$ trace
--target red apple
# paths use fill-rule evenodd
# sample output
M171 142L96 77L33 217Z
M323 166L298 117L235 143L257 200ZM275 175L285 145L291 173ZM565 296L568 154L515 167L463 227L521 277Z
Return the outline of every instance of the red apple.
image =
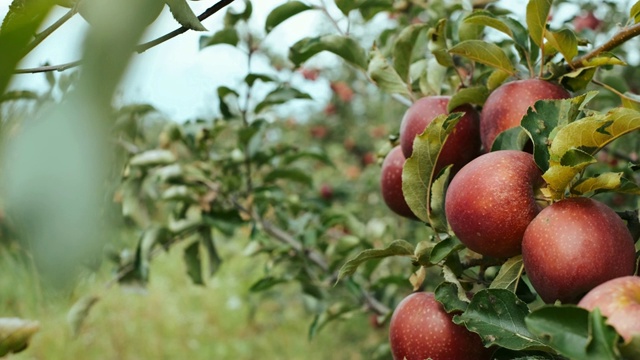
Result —
M592 11L590 11L577 16L573 19L573 24L576 32L579 33L586 29L595 30L600 27L602 21L596 17Z
M450 164L454 164L454 172L476 157L480 154L479 121L478 113L469 105L464 105L454 109L454 112L461 112L465 113L447 139L436 164L436 172ZM402 120L400 128L400 140L404 157L409 158L413 151L413 143L416 136L422 133L435 117L444 114L448 114L447 109L450 97L446 96L431 96L419 99L407 110Z
M490 151L494 141L498 134L508 129L519 126L522 119L527 112L528 108L534 105L536 101L546 99L562 99L570 97L570 94L563 88L556 84L537 79L527 79L505 83L493 91L487 99L483 107L480 117L480 132L483 146L486 151Z
M436 301L433 293L423 292L418 292L409 295L398 304L390 320L389 336L392 353L395 360L422 360L426 359L443 360L475 360L490 359L492 350L484 348L480 337L476 334L469 331L463 326L454 324L452 320L452 315L446 313L441 304Z
M402 152L401 146L396 146L388 153L383 162L382 166L380 183L382 196L384 201L389 208L396 213L402 216L413 219L417 219L405 201L402 190L402 170L406 160Z
M634 274L635 268L635 248L633 239L623 220L611 209L601 202L587 198L568 198L553 204L541 211L526 229L522 245L522 251L524 266L531 283L541 299L548 303L558 300L564 303L575 303L585 294L598 285L610 279Z
M332 200L334 195L334 191L332 186L327 184L323 184L320 189L320 195L324 200L328 201Z
M541 209L536 200L536 192L544 183L541 172L535 163L532 154L514 150L504 150L484 154L469 163L454 176L447 190L445 201L445 212L451 228L459 239L470 249L483 255L500 258L507 258L520 253L522 238L526 228Z
M613 279L605 282L592 289L577 305L591 311L598 307L601 313L608 318L607 323L611 325L627 342L631 340L633 336L640 336L640 277L636 276L626 276Z

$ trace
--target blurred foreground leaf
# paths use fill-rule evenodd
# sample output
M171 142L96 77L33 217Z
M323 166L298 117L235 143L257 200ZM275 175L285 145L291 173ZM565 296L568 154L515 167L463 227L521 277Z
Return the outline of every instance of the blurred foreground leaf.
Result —
M32 336L40 329L40 325L38 321L25 320L17 318L0 318L0 357L7 355L7 354L20 352L26 348Z

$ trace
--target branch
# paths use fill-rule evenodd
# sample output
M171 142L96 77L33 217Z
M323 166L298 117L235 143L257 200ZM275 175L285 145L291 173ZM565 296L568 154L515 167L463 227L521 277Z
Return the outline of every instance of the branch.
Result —
M624 28L614 35L610 40L586 54L570 62L566 67L566 71L583 67L587 61L601 54L601 53L610 51L632 38L640 35L640 23Z
M187 27L181 26L181 27L155 39L148 42L137 45L135 49L136 53L140 54L147 50L173 38L189 30ZM81 65L81 60L58 65L21 69L17 69L13 72L16 74L21 74L38 73L56 71L63 71ZM204 20L216 13L234 1L235 0L222 0L206 10L197 17L200 21ZM75 14L73 9L62 18L48 29L37 36L45 36L36 43L36 39L29 46L35 43L34 47L38 45L44 38L57 29L65 20L55 28L53 27L66 17ZM51 29L50 33L45 34L50 29Z
M24 48L23 53L23 57L30 52L49 36L49 35L53 33L67 21L70 19L78 12L77 5L72 7L69 11L60 18L53 24L46 29L36 35L32 41Z

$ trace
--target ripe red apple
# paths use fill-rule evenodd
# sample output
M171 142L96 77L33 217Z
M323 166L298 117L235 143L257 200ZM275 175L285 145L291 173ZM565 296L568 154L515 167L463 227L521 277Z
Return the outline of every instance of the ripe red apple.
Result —
M413 219L417 219L405 201L402 191L402 170L406 160L403 154L400 146L396 146L388 153L383 162L382 166L380 184L382 196L384 201L389 208L396 213L402 216Z
M454 324L452 320L452 315L446 313L441 304L436 301L433 293L423 292L418 292L409 295L398 304L390 320L389 336L392 353L395 360L422 360L426 359L443 360L475 360L490 359L491 349L484 348L480 337L476 334L469 331L463 326Z
M607 323L614 327L616 330L627 342L631 340L633 336L640 336L640 277L636 276L626 276L613 279L605 282L592 289L577 305L591 311L598 307L602 315L607 317Z
M563 88L556 84L537 79L527 79L505 83L493 91L487 99L483 107L480 117L480 132L483 146L486 151L490 151L494 141L498 134L508 129L519 126L522 118L527 112L528 108L534 105L536 101L546 99L560 99L569 98L570 94Z
M633 239L623 220L611 209L601 202L587 198L568 198L553 204L541 211L526 229L522 245L522 253L525 270L535 290L545 302L550 303L559 300L565 303L574 303L593 288L610 279L634 274L635 268L635 248Z
M468 248L483 255L500 258L510 257L520 253L523 234L530 222L539 212L541 208L536 201L536 192L544 183L541 172L535 163L532 154L514 150L504 150L485 154L475 159L465 166L454 176L447 190L445 201L445 210L448 222L456 235Z
M462 105L453 111L465 113L447 139L436 164L436 172L450 164L454 164L454 172L476 157L480 154L479 121L478 113L469 105ZM402 120L400 128L400 141L405 158L409 158L413 151L413 143L416 136L422 133L437 115L448 114L447 109L450 97L446 96L429 96L417 100L406 112Z
M573 20L574 30L579 33L586 29L595 30L601 25L602 21L596 17L592 11L576 16Z
M332 186L327 184L323 184L320 189L320 195L324 200L329 201L333 199L334 195L334 191Z

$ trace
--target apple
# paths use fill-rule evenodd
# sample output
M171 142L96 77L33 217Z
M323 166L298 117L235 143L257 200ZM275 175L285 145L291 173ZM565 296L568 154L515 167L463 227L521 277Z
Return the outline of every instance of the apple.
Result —
M456 235L469 249L486 256L501 258L511 257L520 253L522 238L526 228L541 209L536 200L537 191L544 185L541 170L536 166L532 154L515 150L504 150L485 154L475 159L465 166L454 176L447 190L445 201L445 211L448 222Z
M381 191L383 199L387 206L393 211L401 216L418 220L409 207L404 198L402 190L402 170L406 160L400 146L396 146L386 156L382 164L380 183Z
M536 79L527 79L509 82L500 86L491 93L484 104L480 117L480 134L485 151L490 151L494 141L498 134L511 128L519 126L522 118L526 115L528 108L534 105L536 101L550 99L560 99L569 98L570 94L563 88L556 84L542 80Z
M436 172L451 163L455 166L451 169L455 172L480 154L479 119L477 111L471 105L463 105L452 111L465 113L447 139L442 149L436 165ZM447 109L450 98L449 96L429 96L417 100L405 113L400 125L400 142L405 158L409 158L413 151L413 143L416 136L422 133L435 117L444 114L448 114Z
M525 232L522 245L523 262L525 270L534 288L543 301L550 303L559 300L564 303L575 303L591 289L608 280L633 274L635 270L635 248L633 239L623 220L611 209L601 202L588 198L577 197L564 199L547 207L530 223Z
M595 30L600 27L602 21L596 17L592 11L590 11L577 16L573 19L573 23L576 33L579 33L586 29Z
M334 195L334 191L332 186L327 184L323 184L320 189L320 194L321 198L327 201L329 201L333 199Z
M484 347L479 336L467 330L464 326L458 325L452 322L452 315L446 313L441 304L435 300L435 294L428 292L417 292L409 295L398 304L390 320L389 337L392 354L395 360L422 360L426 359L443 360L475 360L490 359L492 350Z

